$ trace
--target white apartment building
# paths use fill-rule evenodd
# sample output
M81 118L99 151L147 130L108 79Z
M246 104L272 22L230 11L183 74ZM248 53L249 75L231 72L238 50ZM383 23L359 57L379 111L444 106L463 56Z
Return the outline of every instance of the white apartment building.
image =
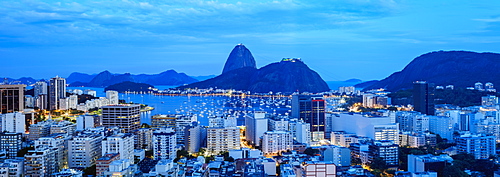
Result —
M153 146L154 158L157 159L170 159L172 160L176 158L176 153L177 140L176 133L173 129L169 128L162 128L153 132Z
M25 133L25 116L23 113L19 112L16 112L14 113L0 114L1 124L1 130L2 132L5 131L13 133Z
M211 153L212 154L217 154L222 151L227 151L233 149L239 149L241 148L240 135L240 129L236 127L230 127L228 128L208 128L207 131L207 152Z
M495 155L496 153L496 144L495 137L493 136L488 136L481 134L466 134L457 138L456 142L457 144L458 152L461 153L463 152L473 154L476 159L485 159L489 158L490 155Z
M119 153L120 155L120 159L129 159L130 163L134 164L134 135L129 133L123 134L125 133L120 133L118 134L117 134L105 137L102 141L102 155L104 155L110 153Z
M102 141L103 137L98 134L81 134L74 137L69 141L68 146L68 166L71 168L86 168L91 166L95 163L98 158L102 156Z
M290 132L284 131L269 131L264 133L262 143L262 150L264 154L278 154L283 151L292 150L293 148L293 136Z

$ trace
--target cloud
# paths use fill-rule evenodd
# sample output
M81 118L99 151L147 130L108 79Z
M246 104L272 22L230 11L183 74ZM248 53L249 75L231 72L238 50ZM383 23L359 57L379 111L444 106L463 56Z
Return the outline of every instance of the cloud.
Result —
M67 45L87 43L97 43L103 40L113 43L133 42L157 44L165 40L183 42L216 41L218 36L228 36L245 33L252 34L283 33L301 31L329 29L350 26L364 25L365 21L392 13L398 6L397 2L386 0L372 1L368 0L338 1L299 1L285 0L236 2L232 1L181 0L167 1L155 1L145 2L129 0L71 1L64 1L59 2L45 1L8 1L0 2L0 20L4 21L0 25L0 35L18 35L24 37L11 42L23 42L44 45L55 43L61 45ZM32 33L36 31L41 33Z

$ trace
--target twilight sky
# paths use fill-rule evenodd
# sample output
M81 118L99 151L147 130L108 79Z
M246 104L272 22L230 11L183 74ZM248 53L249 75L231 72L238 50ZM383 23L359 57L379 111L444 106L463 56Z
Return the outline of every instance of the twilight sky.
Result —
M342 0L277 0L273 1L259 0L236 1L224 0L207 1L199 0L151 0L145 1L123 0L44 1L28 0L1 0L0 5L0 77L18 78L26 76L38 79L56 76L68 77L71 72L96 73L107 70L113 73L152 74L171 69L193 76L220 74L230 52L236 44L243 43L254 54L258 68L286 57L300 57L311 68L316 71L327 81L335 81L357 78L364 80L382 79L394 72L403 69L413 58L428 52L440 50L466 50L480 52L500 52L500 1L492 0Z

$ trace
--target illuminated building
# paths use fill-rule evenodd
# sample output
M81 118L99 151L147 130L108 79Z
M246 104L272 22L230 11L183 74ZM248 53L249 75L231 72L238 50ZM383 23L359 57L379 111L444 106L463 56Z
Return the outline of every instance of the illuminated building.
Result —
M245 117L246 133L245 132L246 137L246 141L248 141L256 146L260 146L260 139L267 130L268 132L268 120L266 117L266 112L262 111L255 111L252 115L248 115Z
M413 102L414 110L423 113L421 114L434 115L435 111L434 104L434 85L428 83L424 81L415 81L413 85Z
M24 114L19 112L16 112L14 113L0 114L1 127L1 131L3 131L15 133L25 133L25 116Z
M23 111L24 107L24 92L26 85L0 85L0 110L2 114L9 113L18 112Z
M312 141L319 141L325 139L325 128L326 118L325 109L326 103L322 96L302 95L292 95L292 117L301 119L306 123L310 123L310 129L312 136Z
M121 133L117 134L105 137L102 141L102 155L104 155L110 153L119 153L120 155L120 159L129 159L132 164L134 163L134 135L133 135L129 133L123 134L125 133Z
M293 141L293 137L291 133L287 131L269 131L264 133L262 143L262 150L264 154L270 154L277 155L281 152L283 151L292 150Z
M109 105L102 107L102 125L106 127L110 127L115 126L119 127L123 133L127 133L131 132L140 128L140 105Z
M230 127L226 128L208 128L207 131L207 151L212 154L218 154L219 152L226 151L233 149L240 149L241 147L240 136L240 129L236 127Z
M114 105L119 104L118 93L117 91L109 90L107 91L106 92L106 98L110 101L109 104Z
M68 166L71 168L86 168L94 165L97 159L102 156L102 141L103 137L101 135L93 133L85 133L73 137L68 144Z
M490 157L492 155L496 155L496 144L495 137L493 136L488 136L481 134L473 134L475 135L468 134L464 134L466 135L462 135L456 139L459 154L460 153L469 153L473 155L477 159L486 159Z
M60 101L62 98L66 98L66 80L63 78L56 76L49 81L49 107L51 110L55 110L59 108L60 106Z
M15 133L4 132L0 133L0 149L6 151L6 157L10 159L10 158L14 158L17 157L17 153L22 149L22 134L20 133Z
M177 143L176 132L171 128L162 128L153 132L153 153L155 160L162 159L169 159L171 160L175 159L177 154L176 149Z

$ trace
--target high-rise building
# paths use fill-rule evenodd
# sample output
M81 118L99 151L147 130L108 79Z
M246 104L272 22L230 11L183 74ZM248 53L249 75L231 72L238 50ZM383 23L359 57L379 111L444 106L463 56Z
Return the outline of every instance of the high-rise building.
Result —
M37 81L34 86L34 95L35 97L43 94L48 94L48 86L47 81L43 80L39 80L41 81Z
M76 130L79 131L86 130L84 129L90 128L94 128L95 126L95 119L99 119L96 116L92 115L81 115L77 117L76 122L77 123Z
M14 112L16 113L12 113L0 114L1 123L0 125L1 127L1 131L3 131L15 133L25 133L25 116L23 113L19 112Z
M102 156L102 141L103 137L101 135L92 133L93 134L81 134L74 137L69 141L68 146L68 166L71 168L86 168L94 165L97 159Z
M312 141L317 141L325 139L325 130L326 116L325 111L326 103L322 96L304 95L292 95L292 117L301 119L305 122L310 124L310 129L312 136Z
M129 133L140 128L140 105L111 105L107 106L102 106L102 125L106 127L110 127L115 126L119 127L123 133Z
M129 159L132 164L134 163L134 135L129 133L123 134L125 133L120 133L118 134L117 134L105 137L102 141L102 155L104 155L110 153L119 153L120 155L120 159Z
M68 109L72 109L76 110L77 109L78 101L78 96L76 95L70 95L68 99Z
M172 160L175 159L177 154L176 149L177 143L176 132L171 128L162 128L153 132L153 151L155 160L162 159L168 159Z
M18 158L9 159L5 159L3 163L0 163L0 166L4 167L6 172L8 172L9 175L7 176L12 177L22 177L24 174L24 157L16 157Z
M205 130L202 126L198 125L195 124L195 125L189 127L185 129L185 146L189 153L194 153L198 152L203 142L206 138L206 128Z
M175 128L176 124L177 117L183 116L179 114L173 114L171 115L156 115L152 116L151 121L151 127L155 129L164 128Z
M23 111L25 98L24 97L24 92L26 85L0 85L0 110L2 114L9 113L18 112Z
M73 123L68 121L59 121L61 122L57 122L51 123L50 128L50 134L64 134L71 135L75 132L76 128L76 124Z
M13 158L17 157L17 153L22 149L22 133L15 133L3 132L1 133L0 134L0 150L4 150L7 158Z
M268 155L272 154L273 155L277 155L281 152L283 151L292 150L293 148L293 136L290 132L286 131L269 131L264 133L263 137L262 146L262 150L264 154Z
M30 125L29 130L29 134L28 139L31 140L35 140L41 137L44 137L49 135L50 133L50 123L46 121L42 121L44 122L39 122L36 124L34 124Z
M445 138L449 140L450 141L452 140L453 126L452 121L450 117L438 116L430 116L429 119L429 131L439 135L443 138Z
M310 126L309 123L306 123L301 120L296 120L298 121L290 121L289 124L289 130L292 134L295 141L300 142L298 143L310 144L311 140Z
M332 117L332 121L334 125L332 131L343 131L349 133L355 134L358 136L362 136L371 138L375 140L383 141L386 140L391 141L395 143L399 143L399 126L392 117L382 116L373 116L358 114L344 114L344 113Z
M47 174L50 174L58 172L58 168L56 161L56 152L55 148L41 148L43 149L32 150L28 151L28 152L25 156L25 162L24 166L25 172L24 176L36 177L40 177L51 176Z
M231 127L227 128L208 128L207 131L207 151L212 154L217 154L220 152L226 151L234 149L240 149L241 147L240 133L240 129L236 127Z
M139 149L152 150L153 146L152 147L153 130L149 128L142 128L137 130L136 129L133 133L135 134L135 149Z
M350 149L346 147L336 146L331 145L329 146L321 146L321 149L325 149L323 151L323 157L324 157L323 161L329 161L333 162L336 166L350 166L351 157L350 153L351 153Z
M486 159L490 157L490 155L495 155L496 150L496 146L495 137L493 136L488 136L480 134L476 134L472 135L470 134L466 134L457 138L456 141L459 153L469 153L473 155L477 159Z
M247 141L256 146L260 146L260 139L267 130L268 132L268 120L266 117L266 112L260 111L255 111L252 115L248 115L245 117L246 133L245 133Z
M49 81L49 107L51 110L55 110L59 108L60 106L60 101L62 98L66 98L66 80L63 78L56 76Z
M434 115L435 111L434 105L434 84L431 84L424 81L415 81L413 85L413 102L414 110L428 115Z
M175 129L177 140L177 144L185 144L185 129L189 127L193 122L197 122L197 115L195 114L191 115L185 115L178 117L177 116Z
M106 98L111 102L108 104L112 105L116 105L119 104L119 96L117 91L109 90L107 91L106 92Z
M70 139L70 137L62 135L52 135L54 136L46 137L42 137L36 140L35 141L35 149L37 150L50 149L55 152L55 159L53 163L57 164L57 169L60 170L67 166L68 160L68 143Z

